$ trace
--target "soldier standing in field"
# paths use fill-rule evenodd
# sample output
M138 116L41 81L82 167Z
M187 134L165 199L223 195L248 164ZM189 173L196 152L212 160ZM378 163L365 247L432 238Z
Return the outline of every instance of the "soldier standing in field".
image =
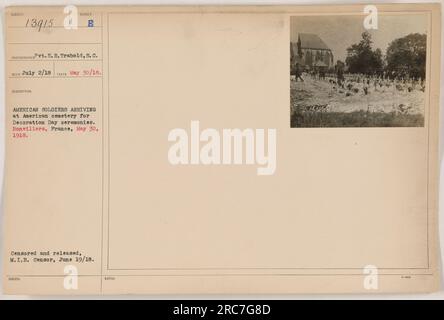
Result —
M297 83L298 79L302 80L301 81L301 82L305 82L304 81L301 75L302 75L302 71L300 67L299 63L296 63L295 68L295 73L294 71L296 80Z

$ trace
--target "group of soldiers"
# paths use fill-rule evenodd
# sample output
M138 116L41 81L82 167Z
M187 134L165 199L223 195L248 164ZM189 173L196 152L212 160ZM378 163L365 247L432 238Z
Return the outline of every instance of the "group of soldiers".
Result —
M378 74L369 75L363 74L346 74L343 68L336 68L335 72L327 73L323 69L317 70L313 69L309 72L304 72L300 65L296 64L292 69L291 76L294 81L304 81L303 76L307 76L317 80L322 80L327 81L332 85L332 89L337 90L341 93L346 93L346 95L352 95L361 92L366 95L372 92L384 92L387 90L396 90L400 91L411 92L416 90L425 91L425 80L419 77L415 78L399 74L393 72L389 74L385 72Z

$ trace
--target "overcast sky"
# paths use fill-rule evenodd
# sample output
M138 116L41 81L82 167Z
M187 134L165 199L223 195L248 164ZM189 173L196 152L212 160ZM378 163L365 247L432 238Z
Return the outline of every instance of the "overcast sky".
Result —
M346 53L346 49L352 44L357 43L361 40L361 35L365 30L363 26L364 16L354 16L319 16L291 17L291 25L290 29L291 35L291 41L297 41L297 33L314 33L321 37L321 38L333 52L335 61L340 60L345 61ZM387 47L392 40L402 37L411 33L427 33L428 23L428 15L422 14L383 15L379 13L378 20L378 30L370 30L373 42L373 48L380 48L385 55Z

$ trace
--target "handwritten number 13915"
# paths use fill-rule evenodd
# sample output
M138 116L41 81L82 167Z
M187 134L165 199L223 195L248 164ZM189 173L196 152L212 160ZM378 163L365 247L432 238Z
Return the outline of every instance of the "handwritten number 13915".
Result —
M54 19L42 19L30 18L32 19L27 19L25 27L35 28L39 33L42 29L49 28L53 27L54 23Z

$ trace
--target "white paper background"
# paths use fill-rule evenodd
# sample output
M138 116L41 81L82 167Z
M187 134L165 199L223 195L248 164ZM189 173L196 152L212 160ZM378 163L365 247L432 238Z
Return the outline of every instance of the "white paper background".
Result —
M438 0L394 1L386 1L382 0L370 1L342 0L342 1L290 0L269 1L263 0L202 0L198 1L194 0L170 1L151 0L127 1L108 0L89 1L85 0L59 1L42 1L30 0L14 1L0 0L1 19L0 48L0 171L1 191L3 190L4 153L4 120L5 98L4 49L4 7L14 5L119 5L164 5L168 4L175 5L256 5L327 4L357 4L361 3L377 5L383 3L436 3L443 2ZM72 299L88 298L95 299L114 299L118 298L127 299L440 299L444 300L443 280L441 279L441 291L433 294L391 295L372 294L364 295L256 295L252 296L244 295L213 295L209 296L201 295L186 296L182 295L160 296L150 295L130 296L86 296L76 297L54 296L7 296L2 294L1 287L2 276L0 279L0 299L49 299L53 298ZM440 129L440 165L441 169L440 184L444 183L443 151L444 147L444 114L443 110L444 84L444 62L441 57L441 76ZM439 213L441 258L444 252L444 188L440 188L440 206ZM2 259L3 243L3 207L1 203L0 214L0 260ZM2 273L2 263L0 263L0 273ZM444 40L441 44L444 52ZM3 192L1 192L1 201L3 200ZM440 271L443 279L444 272ZM442 17L442 26L444 26L444 21ZM444 39L444 34L442 30L442 39Z

